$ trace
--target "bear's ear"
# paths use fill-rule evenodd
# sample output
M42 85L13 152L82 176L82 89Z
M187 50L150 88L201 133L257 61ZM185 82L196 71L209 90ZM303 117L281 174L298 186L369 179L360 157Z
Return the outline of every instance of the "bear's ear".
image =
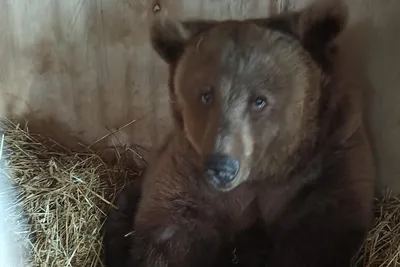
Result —
M193 20L181 21L168 18L165 16L159 16L152 23L150 31L151 43L153 48L161 58L169 64L175 63L183 53L186 43L194 36L212 27L217 22L209 20Z
M304 9L296 12L286 12L265 20L259 20L255 23L259 25L280 31L290 35L298 39L306 50L311 54L316 61L322 64L327 63L328 50L336 37L342 32L346 25L348 18L348 12L346 4L341 0L323 0L321 1L317 1Z
M329 51L334 40L344 29L347 23L348 17L348 11L344 2L340 0L326 0L324 1L318 1L309 7L299 12L298 17L298 21L296 29L298 35L305 49L309 51L316 61L321 61L322 64L329 60L328 55Z

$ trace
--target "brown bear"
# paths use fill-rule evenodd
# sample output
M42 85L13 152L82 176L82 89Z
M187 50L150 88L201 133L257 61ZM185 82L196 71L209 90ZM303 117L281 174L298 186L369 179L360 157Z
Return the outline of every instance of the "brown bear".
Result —
M237 258L241 266L300 267L339 267L350 266L352 257L359 247L372 222L372 209L374 193L374 164L362 117L361 95L355 87L347 86L340 74L335 38L344 30L347 20L346 5L338 1L316 3L300 11L283 13L269 18L219 21L201 20L176 21L165 17L154 21L151 31L151 38L154 49L170 66L170 80L169 84L172 112L176 125L149 169L136 196L124 203L129 207L128 226L132 230L131 239L124 241L131 255L120 256L121 266L168 267L224 266L225 248L242 244L237 237L248 230L260 225L254 238L269 240L256 245L267 254L261 265ZM258 249L249 242L250 249Z

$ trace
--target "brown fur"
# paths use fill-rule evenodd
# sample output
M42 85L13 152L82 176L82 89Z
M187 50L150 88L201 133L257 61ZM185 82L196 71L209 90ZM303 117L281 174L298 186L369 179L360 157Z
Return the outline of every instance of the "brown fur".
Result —
M351 258L371 224L373 192L373 163L361 116L361 105L354 88L348 88L337 74L333 46L334 38L343 30L346 20L345 7L336 3L314 5L300 12L283 14L272 18L241 21L192 21L182 22L163 20L156 22L152 30L152 39L155 50L171 65L170 85L171 105L177 126L144 179L139 206L134 220L133 251L129 266L224 266L221 249L228 247L238 234L253 227L259 221L263 222L260 236L271 241L271 246L260 247L270 254L260 266L239 258L241 266L306 267L326 267L349 266ZM203 173L205 160L211 153L224 153L240 161L240 170L235 180L226 188L211 186ZM254 99L259 96L267 100L266 107L260 110L253 110ZM212 102L204 106L200 100L204 92L211 92Z

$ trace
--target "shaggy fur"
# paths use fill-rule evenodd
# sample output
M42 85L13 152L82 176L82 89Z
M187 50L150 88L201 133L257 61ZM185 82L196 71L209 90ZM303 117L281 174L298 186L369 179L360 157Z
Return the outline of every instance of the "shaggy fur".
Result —
M152 30L153 47L170 66L170 92L172 112L176 122L176 128L160 151L156 162L150 166L136 199L128 203L130 225L133 232L127 242L120 233L108 235L108 240L115 238L117 247L124 241L125 255L122 262L129 266L166 266L170 267L197 266L231 266L233 260L224 253L232 248L240 247L235 258L242 266L307 267L326 267L349 266L353 255L358 248L370 226L372 217L374 170L371 153L362 122L360 102L356 93L336 75L335 64L337 49L334 45L335 38L345 28L347 16L344 6L336 2L315 4L299 12L285 13L271 18L240 21L175 21L165 18L154 23ZM205 175L207 158L213 153L222 153L238 160L240 168L236 178L224 188L220 187ZM111 266L116 257L110 250L107 256ZM116 226L111 222L108 226L110 234ZM255 235L245 235L246 231L255 232ZM204 94L211 101L204 101ZM132 249L128 256L127 247ZM261 99L265 105L259 105Z

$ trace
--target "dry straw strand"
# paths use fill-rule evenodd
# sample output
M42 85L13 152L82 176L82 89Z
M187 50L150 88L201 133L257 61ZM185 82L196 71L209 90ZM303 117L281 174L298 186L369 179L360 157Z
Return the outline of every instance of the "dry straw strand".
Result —
M0 145L0 160L2 160L3 151L4 147L4 141L5 137L3 133L1 136Z
M363 245L359 252L355 258L355 266L374 267L400 267L400 198L392 193L390 190L386 190L385 194L376 201L375 210L376 208L376 214L374 226L369 232Z

